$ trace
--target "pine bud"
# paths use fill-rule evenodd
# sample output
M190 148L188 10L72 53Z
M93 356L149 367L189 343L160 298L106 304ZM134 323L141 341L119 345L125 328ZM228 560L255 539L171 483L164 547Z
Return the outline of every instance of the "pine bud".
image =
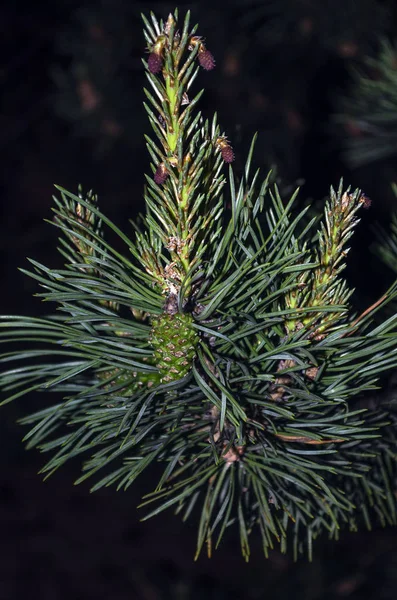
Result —
M198 60L202 68L208 71L214 69L215 67L215 60L211 52L205 48L206 47L202 44L199 51L198 56Z
M154 175L154 180L158 185L162 185L166 180L168 176L168 172L164 163L160 163L158 166L156 171Z
M198 53L198 59L200 66L206 70L212 70L215 66L215 60L211 52L207 50L200 36L192 36L190 39L189 49L192 50L197 46L199 46Z
M363 194L362 193L359 200L363 207L366 209L370 208L372 201L367 195Z
M167 39L165 35L160 35L157 39L155 43L150 49L150 54L148 60L148 67L149 71L153 74L157 74L161 72L163 65L163 54L164 48L166 44Z
M233 150L231 146L227 145L228 146L224 146L221 150L222 157L225 163L232 163L234 160L234 154Z
M157 74L161 72L163 64L163 57L155 52L151 52L148 59L148 67L149 71L153 74Z
M223 159L225 163L231 163L233 162L235 157L234 154L233 150L226 138L219 138L216 140L216 144L220 151Z

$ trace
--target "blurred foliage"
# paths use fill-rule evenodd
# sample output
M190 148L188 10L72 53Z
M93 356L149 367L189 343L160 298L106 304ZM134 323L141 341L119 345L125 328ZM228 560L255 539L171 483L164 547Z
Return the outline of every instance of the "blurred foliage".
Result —
M364 66L353 71L353 81L348 93L339 100L340 111L339 115L335 116L335 121L341 123L344 127L344 139L346 160L353 167L364 166L375 161L396 156L397 152L397 43L383 39L380 44L378 52L373 56L365 57Z

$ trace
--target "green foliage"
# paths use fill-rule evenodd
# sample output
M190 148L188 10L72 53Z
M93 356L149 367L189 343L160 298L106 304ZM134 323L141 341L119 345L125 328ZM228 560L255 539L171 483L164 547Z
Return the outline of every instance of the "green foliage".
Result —
M154 133L146 140L152 163L145 191L146 210L130 239L99 211L95 195L75 195L58 187L59 196L55 201L55 224L60 230L60 250L66 261L64 269L52 269L31 260L32 270L24 272L37 280L43 290L38 296L59 306L57 313L46 318L2 317L2 342L23 344L23 349L3 353L1 383L7 402L34 390L63 393L63 401L22 419L31 429L25 438L28 446L52 454L42 471L47 477L67 461L80 455L84 462L80 482L102 472L92 489L113 485L126 490L153 461L163 466L163 473L153 492L144 498L142 506L151 507L145 519L172 506L185 520L191 513L199 515L197 554L218 546L227 528L237 526L244 558L249 559L249 536L254 529L261 533L265 555L277 542L284 552L291 545L296 556L306 550L311 557L313 540L325 531L335 539L343 526L354 530L363 522L395 523L395 413L362 408L365 393L375 389L381 373L397 366L396 316L375 326L372 315L396 296L396 284L375 305L357 317L349 303L352 291L342 276L349 238L358 222L357 212L367 199L358 191L332 189L320 226L295 210L296 193L284 200L268 177L261 182L258 172L251 173L253 143L241 178L223 166L234 158L232 148L214 118L210 123L195 109L202 92L190 98L192 85L201 67L213 67L213 60L203 41L189 25L189 13L178 30L177 13L163 22L144 19L149 58L145 63L151 91L146 90L146 109ZM106 241L106 229L117 235L124 254Z
M374 56L367 56L362 67L353 70L353 82L349 94L339 100L339 114L335 116L336 121L344 126L345 154L347 160L352 167L358 167L379 160L395 156L397 144L397 54L396 44L384 39L381 43L378 53Z
M386 229L382 227L378 227L376 231L377 235L377 242L374 246L374 251L388 268L389 268L394 275L397 274L397 214L395 210L391 215L390 226ZM397 184L392 184L392 190L395 197L397 196ZM395 310L395 303L392 303L391 309Z

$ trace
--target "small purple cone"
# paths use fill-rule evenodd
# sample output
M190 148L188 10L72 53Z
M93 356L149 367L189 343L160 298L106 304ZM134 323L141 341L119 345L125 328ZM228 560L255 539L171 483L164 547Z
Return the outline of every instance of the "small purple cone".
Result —
M215 67L215 60L212 54L209 50L205 49L206 50L199 51L198 58L199 64L200 62L201 67L208 71L214 69Z
M364 194L362 194L360 200L364 208L367 209L371 207L372 202L371 198L370 198Z
M163 61L162 56L154 52L151 52L148 58L148 67L149 71L153 74L157 74L161 72L163 64Z
M221 149L221 154L223 159L225 163L231 163L233 162L235 157L234 154L232 147L228 145L224 145Z
M160 164L159 164L156 171L154 175L154 180L158 185L162 185L166 180L168 176L168 173L166 168L164 164L162 163Z

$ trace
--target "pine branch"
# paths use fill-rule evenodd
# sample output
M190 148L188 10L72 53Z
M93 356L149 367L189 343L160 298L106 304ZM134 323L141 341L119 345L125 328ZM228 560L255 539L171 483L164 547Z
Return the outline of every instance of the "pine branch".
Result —
M57 304L58 312L43 319L11 316L0 319L0 342L12 346L2 354L0 383L7 402L34 391L62 393L64 400L22 419L31 428L25 437L27 445L52 455L41 471L47 477L71 458L80 457L84 463L78 483L94 476L93 490L112 485L127 489L154 461L162 466L162 476L142 505L151 507L145 519L171 507L186 518L199 511L197 556L205 546L210 556L231 526L238 527L243 557L249 559L249 537L255 529L262 537L265 555L278 543L284 552L291 547L295 556L306 551L311 557L313 541L323 532L336 539L342 527L395 523L395 408L363 410L358 401L377 387L381 373L397 367L396 315L375 324L374 314L396 298L397 282L375 304L358 317L349 303L352 291L342 276L350 239L358 222L358 210L369 203L361 192L332 188L320 227L296 209L297 192L285 200L267 176L262 182L259 172L251 172L254 138L242 176L232 172L233 149L215 120L205 121L196 109L200 94L188 98L199 69L211 70L216 63L187 15L179 30L177 12L164 22L143 17L149 56L144 63L152 91L146 91L148 118L153 130L146 143L152 162L145 191L146 211L131 237L119 230L99 209L95 195L73 194L58 187L54 223L60 233L60 251L66 262L63 269L51 269L34 261L27 275L39 282L41 300ZM106 240L109 229L125 249L118 251Z

